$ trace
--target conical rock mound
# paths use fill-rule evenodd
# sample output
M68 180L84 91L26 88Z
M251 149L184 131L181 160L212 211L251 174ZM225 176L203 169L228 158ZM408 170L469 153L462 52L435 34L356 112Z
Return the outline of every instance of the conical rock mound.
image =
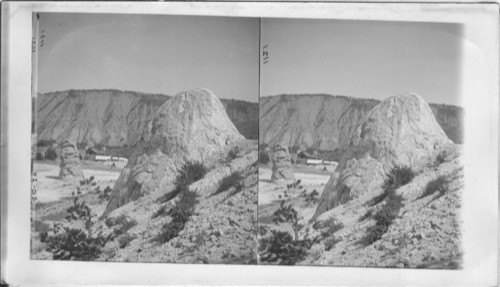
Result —
M429 106L422 97L416 94L410 94L388 98L379 104L370 111L354 133L349 143L349 150L345 151L344 159L340 162L336 172L332 176L326 186L313 219L328 210L353 198L369 192L375 194L381 192L380 188L385 178L386 173L394 166L403 166L414 167L420 165L425 158L433 151L447 144L452 143L447 137L435 118Z
M160 107L152 121L148 124L128 162L113 188L112 195L103 216L105 216L115 209L148 193L167 188L173 181L182 167L187 162L204 162L217 151L243 138L228 117L224 108L219 99L210 91L206 89L197 89L178 94Z

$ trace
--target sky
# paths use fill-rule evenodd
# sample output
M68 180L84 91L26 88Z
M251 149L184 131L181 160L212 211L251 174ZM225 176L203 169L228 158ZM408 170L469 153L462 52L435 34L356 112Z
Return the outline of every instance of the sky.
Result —
M200 16L131 15L103 14L40 13L39 28L44 35L44 46L39 48L38 71L38 92L42 93L72 89L114 89L174 95L182 91L203 87L210 89L220 98L230 98L257 102L259 91L259 20L255 18L206 17Z
M460 105L461 93L460 84L462 40L462 28L461 24L373 21L294 19L262 19L261 33L261 47L267 46L268 62L261 67L261 96L265 96L292 93L322 93L383 100L389 97L412 92L418 93L429 102Z

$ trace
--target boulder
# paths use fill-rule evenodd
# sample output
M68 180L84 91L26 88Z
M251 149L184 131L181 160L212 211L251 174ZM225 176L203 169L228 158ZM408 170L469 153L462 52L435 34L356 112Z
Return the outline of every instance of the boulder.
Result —
M62 145L62 149L60 155L60 169L59 178L63 180L70 181L76 181L83 180L84 178L80 163L79 155L76 144L74 142L64 141Z
M395 166L405 166L414 168L424 163L430 153L448 144L452 143L437 122L431 109L422 97L416 94L409 94L389 98L374 107L358 127L349 142L349 147L345 150L343 158L340 162L336 172L331 177L324 190L313 219L332 208L359 196L369 194L374 196L379 194L387 173Z
M291 183L295 182L295 177L292 171L291 158L289 153L287 147L280 144L276 144L273 149L272 162L272 172L271 181L277 183Z
M172 184L182 167L188 162L204 162L214 154L235 142L244 138L237 130L227 115L225 110L219 99L208 89L197 89L177 94L160 107L152 120L146 126L126 166L120 175L112 191L111 197L103 216L107 216L113 210L152 192L172 190Z

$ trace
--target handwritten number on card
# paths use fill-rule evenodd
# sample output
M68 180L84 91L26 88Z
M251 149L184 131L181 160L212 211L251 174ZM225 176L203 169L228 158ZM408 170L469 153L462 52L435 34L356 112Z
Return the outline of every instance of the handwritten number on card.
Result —
M41 29L40 36L40 47L43 47L44 46L45 34L45 29L43 29L42 31Z
M263 46L262 50L263 64L265 64L269 62L269 58L268 45L264 45L266 46Z

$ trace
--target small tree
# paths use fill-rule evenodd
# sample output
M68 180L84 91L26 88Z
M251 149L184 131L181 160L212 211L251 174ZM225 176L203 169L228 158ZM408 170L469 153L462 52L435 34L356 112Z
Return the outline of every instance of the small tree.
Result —
M70 222L75 221L82 221L86 230L64 226L61 224L54 224L54 235L49 236L47 232L40 234L41 243L47 243L47 250L53 254L53 259L70 260L84 260L88 261L97 259L101 253L101 249L111 237L104 237L101 232L93 236L92 228L94 224L93 218L95 217L91 210L85 202L78 203L78 198L75 198L73 205L67 209L69 215L65 218Z
M294 232L294 241L298 241L298 232L300 228L300 226L298 222L299 220L298 214L296 210L290 205L286 206L283 201L281 201L280 208L274 212L274 217L273 222L276 223L285 223L289 224L292 228Z

